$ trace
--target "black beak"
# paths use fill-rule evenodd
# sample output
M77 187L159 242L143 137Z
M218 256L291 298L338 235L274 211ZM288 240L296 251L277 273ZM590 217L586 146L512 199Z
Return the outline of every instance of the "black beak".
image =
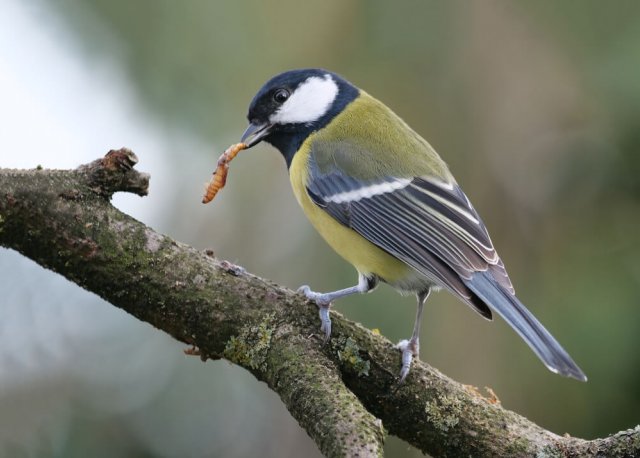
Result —
M243 134L241 138L241 142L246 144L248 149L249 148L257 144L265 137L271 132L272 125L267 123L261 124L251 122Z

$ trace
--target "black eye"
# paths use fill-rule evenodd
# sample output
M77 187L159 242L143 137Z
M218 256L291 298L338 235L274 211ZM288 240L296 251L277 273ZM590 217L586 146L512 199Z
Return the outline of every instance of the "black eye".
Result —
M274 92L273 96L273 100L278 103L281 104L285 102L288 98L290 95L289 91L285 89L279 89Z

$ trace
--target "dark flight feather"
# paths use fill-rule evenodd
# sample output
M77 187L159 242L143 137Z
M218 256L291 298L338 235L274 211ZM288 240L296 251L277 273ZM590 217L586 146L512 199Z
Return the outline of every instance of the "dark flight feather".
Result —
M342 224L351 228L376 245L409 265L435 283L443 286L486 318L491 318L493 310L505 319L552 371L581 380L587 379L563 348L517 298L503 263L496 253L484 224L466 196L455 182L447 182L431 177L398 178L385 177L374 180L361 180L350 176L335 167L321 173L311 154L309 166L310 173L307 190L313 202Z

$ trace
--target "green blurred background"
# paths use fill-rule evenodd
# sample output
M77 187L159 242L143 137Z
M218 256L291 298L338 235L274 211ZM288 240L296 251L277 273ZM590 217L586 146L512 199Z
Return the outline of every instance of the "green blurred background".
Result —
M6 0L0 7L0 113L0 166L64 168L91 161L113 147L130 146L140 157L139 169L152 172L150 197L116 196L117 205L156 229L289 287L307 283L317 290L335 290L353 284L357 274L312 231L291 195L284 160L266 144L236 158L227 186L212 205L202 206L199 199L220 152L242 134L248 102L267 77L286 69L311 66L334 70L388 104L439 150L484 219L521 298L573 356L590 378L586 385L551 374L501 319L488 323L444 292L430 298L421 337L421 358L460 382L494 389L503 405L557 433L592 438L632 427L640 421L640 29L640 3L636 1L323 1L182 1L68 0L55 2ZM2 249L0 261L0 456L108 457L240 456L319 456L315 446L268 389L243 370L222 361L203 363L180 354L183 346L14 253ZM410 336L415 302L382 286L375 294L343 300L336 307L350 318L376 328L393 341ZM419 452L393 437L387 443L388 456L420 456Z

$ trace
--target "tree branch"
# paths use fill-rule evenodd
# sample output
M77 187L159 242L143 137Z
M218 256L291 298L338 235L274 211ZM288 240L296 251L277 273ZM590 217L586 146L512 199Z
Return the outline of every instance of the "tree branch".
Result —
M405 384L394 392L400 355L390 342L333 312L333 337L329 345L323 345L317 336L318 320L316 307L291 291L245 272L242 268L214 258L156 232L113 207L108 200L115 191L127 191L146 196L149 177L132 169L138 159L128 150L110 151L104 158L70 171L0 169L0 245L17 251L95 293L116 306L195 347L203 359L225 358L243 367L276 391L292 414L327 456L381 456L385 429L433 456L485 455L490 456L634 456L640 454L640 427L591 441L555 435L479 394L475 389L457 383L422 362L416 361Z

